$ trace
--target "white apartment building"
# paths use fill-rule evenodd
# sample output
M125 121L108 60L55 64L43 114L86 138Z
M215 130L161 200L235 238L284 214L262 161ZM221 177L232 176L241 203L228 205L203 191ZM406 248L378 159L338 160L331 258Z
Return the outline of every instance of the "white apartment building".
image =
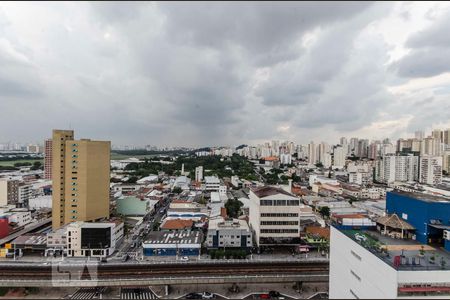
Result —
M346 154L346 149L343 147L336 147L335 149L334 147L333 158L333 168L338 168L340 169L344 167L345 166Z
M321 164L322 162L323 167L328 168L332 165L332 161L331 154L327 152L325 152L321 155L320 160Z
M371 183L372 181L372 175L371 173L361 172L356 172L354 173L349 173L349 183L352 183L360 185L367 185Z
M405 241L400 244L398 240L385 237L382 241L387 245L396 245L396 250L388 250L389 256L384 256L374 250L369 251L370 243L366 243L372 238L363 232L339 230L332 226L330 248L329 299L450 299L450 271L448 267L444 269L435 264L430 264L426 258L418 259L418 250L407 250L413 247L420 249L420 245L412 241L407 246ZM430 251L425 251L427 257L431 256ZM402 250L397 250L402 248L402 244L406 247ZM398 256L397 264L394 262Z
M209 220L208 232L206 240L206 246L209 248L248 248L253 247L253 235L246 221L244 220L232 219L226 220L221 217L216 218Z
M309 165L314 165L317 161L316 145L312 142L309 144L308 145L308 161Z
M442 145L440 139L435 137L430 136L424 139L423 139L420 152L421 156L427 155L432 156L440 156L442 153Z
M280 163L286 165L288 165L292 163L292 155L288 153L281 153L280 156Z
M220 180L218 177L214 176L206 176L205 179L205 190L208 191L219 191L220 185Z
M442 183L442 156L420 156L420 163L419 182L425 184L434 185Z
M67 252L69 257L84 257L88 256L95 257L105 257L113 254L117 246L122 239L124 234L124 226L123 222L118 222L92 223L77 221L79 222L74 222L67 225L67 232L66 236L67 240Z
M17 211L19 212L14 212L8 213L8 219L9 223L15 223L17 227L23 226L28 224L31 223L32 220L31 213L30 211Z
M195 168L195 181L200 182L203 180L203 166L200 166Z
M261 245L267 245L279 243L289 244L292 239L299 237L300 231L300 224L299 219L302 206L298 198L284 190L278 187L264 186L263 187L251 188L250 191L248 204L249 208L249 221L255 235L255 239L258 247Z
M362 185L367 185L371 183L372 183L372 179L373 175L372 172L372 168L369 164L365 163L363 163L357 164L353 162L348 164L347 169L349 177L349 183L352 183Z
M396 155L387 155L377 162L377 179L382 182L391 183L397 181L401 182L416 181L418 180L418 166L419 160L417 156L409 155L398 156Z
M29 199L28 206L29 210L34 209L48 208L52 208L52 196L50 195L45 195L43 196L37 196L39 197Z
M442 169L446 171L446 172L450 172L450 150L446 150L446 152L445 150L442 157L443 159Z
M28 207L30 198L31 198L33 193L32 186L27 184L20 184L18 187L18 205L22 207Z

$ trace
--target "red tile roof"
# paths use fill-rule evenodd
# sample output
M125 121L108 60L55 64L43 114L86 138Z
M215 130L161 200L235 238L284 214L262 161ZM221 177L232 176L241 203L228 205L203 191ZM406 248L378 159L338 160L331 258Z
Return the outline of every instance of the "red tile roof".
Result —
M192 227L194 222L191 220L175 219L171 219L173 220L167 220L161 225L161 229L170 230L176 230L183 229L187 229Z

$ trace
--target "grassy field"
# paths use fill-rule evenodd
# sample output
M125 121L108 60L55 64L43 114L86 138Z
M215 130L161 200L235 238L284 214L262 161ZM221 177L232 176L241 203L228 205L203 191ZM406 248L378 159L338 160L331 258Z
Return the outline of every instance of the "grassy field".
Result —
M30 162L32 164L37 161L40 161L43 165L44 161L43 159L32 160L26 159L17 159L19 160L5 161L0 161L0 166L14 166L15 163L21 163Z
M140 159L146 158L150 158L156 155L126 155L120 154L113 152L111 152L111 160L121 160L126 159L132 157Z

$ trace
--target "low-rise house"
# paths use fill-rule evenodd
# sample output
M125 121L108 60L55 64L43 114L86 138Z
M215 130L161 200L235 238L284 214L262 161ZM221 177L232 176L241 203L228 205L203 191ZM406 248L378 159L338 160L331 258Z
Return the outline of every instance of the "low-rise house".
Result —
M188 219L168 219L166 218L160 226L161 231L177 232L182 231L188 231L192 230L194 223L192 220Z

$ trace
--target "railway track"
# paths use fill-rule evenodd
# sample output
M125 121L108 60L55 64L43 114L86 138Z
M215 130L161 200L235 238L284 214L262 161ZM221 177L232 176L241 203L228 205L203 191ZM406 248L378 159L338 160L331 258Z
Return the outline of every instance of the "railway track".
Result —
M247 264L237 263L224 263L220 264L171 264L163 265L129 264L113 265L101 264L92 268L88 268L83 265L73 266L75 265L47 266L12 266L2 267L2 272L0 274L0 282L2 278L9 279L16 278L20 279L33 278L54 278L61 274L61 276L68 273L78 273L81 279L87 279L91 278L93 274L99 279L103 278L107 279L118 278L133 278L171 276L173 277L219 275L232 275L285 274L296 274L300 273L309 274L327 274L329 269L328 263L251 263Z

